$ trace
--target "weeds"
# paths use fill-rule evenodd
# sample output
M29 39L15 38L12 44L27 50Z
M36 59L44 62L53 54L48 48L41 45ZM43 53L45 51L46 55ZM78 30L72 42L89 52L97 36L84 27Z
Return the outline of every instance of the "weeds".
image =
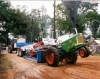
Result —
M7 59L6 54L0 54L0 79L8 79L7 76L7 70L9 70L13 68L12 63Z
M2 68L2 67L7 69L11 68L10 69L14 68L12 66L11 60L10 62L6 57L6 54L1 54L0 57L0 68Z

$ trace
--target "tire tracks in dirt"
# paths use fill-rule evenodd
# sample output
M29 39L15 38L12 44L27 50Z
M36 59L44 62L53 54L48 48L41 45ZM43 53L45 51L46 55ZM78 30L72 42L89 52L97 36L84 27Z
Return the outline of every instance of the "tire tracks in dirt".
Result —
M82 58L78 57L78 59L76 63L77 64L71 65L69 65L64 62L63 64L59 64L59 66L57 67L51 67L49 66L45 63L37 63L37 61L33 60L35 61L32 61L25 59L21 57L19 57L15 54L7 54L8 57L10 61L12 61L14 68L15 74L15 78L13 79L67 79L65 78L70 79L100 79L99 75L100 73L100 57L91 56L87 58Z

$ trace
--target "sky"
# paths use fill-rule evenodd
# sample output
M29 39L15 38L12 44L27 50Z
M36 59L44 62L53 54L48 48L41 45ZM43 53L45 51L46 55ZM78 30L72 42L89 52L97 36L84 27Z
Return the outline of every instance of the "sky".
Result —
M31 9L35 8L36 9L40 8L44 5L47 10L47 14L51 16L49 17L53 17L53 14L54 10L53 5L54 1L52 0L47 0L49 1L43 0L44 1L40 0L36 0L38 1L32 0L34 1L30 0L20 0L22 1L15 0L11 0L11 2L12 6L16 7L18 5L23 6L23 5L27 6L27 10L30 11L31 11ZM100 13L100 1L98 0L93 0L93 2L99 2L98 9L98 13ZM60 3L62 2L60 0L56 0L56 6L59 2ZM90 1L92 0L88 0Z
M23 5L28 6L28 11L29 11L34 8L36 9L40 8L39 9L43 6L45 6L46 10L47 10L47 14L51 16L52 18L53 16L54 9L53 6L54 1L52 0L48 1L50 0L46 1L47 0L41 1L31 1L33 0L26 1L28 0L24 1L13 1L15 0L11 1L12 6L16 7L17 5L21 5L22 6ZM56 4L60 3L62 2L58 0L57 2L56 0Z

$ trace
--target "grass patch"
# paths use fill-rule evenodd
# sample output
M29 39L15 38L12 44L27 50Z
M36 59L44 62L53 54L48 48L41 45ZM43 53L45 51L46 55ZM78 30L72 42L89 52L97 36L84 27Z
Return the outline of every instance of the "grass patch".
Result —
M11 61L8 60L6 56L6 54L0 54L0 70L1 68L6 69L12 69L13 67Z
M100 56L100 54L92 54L95 56Z
M6 56L6 54L0 54L0 79L8 79L8 75L10 69L11 71L13 67L11 61L8 60ZM9 76L10 76L10 75L9 74Z
M94 56L100 56L100 53L96 53L94 54L92 55Z

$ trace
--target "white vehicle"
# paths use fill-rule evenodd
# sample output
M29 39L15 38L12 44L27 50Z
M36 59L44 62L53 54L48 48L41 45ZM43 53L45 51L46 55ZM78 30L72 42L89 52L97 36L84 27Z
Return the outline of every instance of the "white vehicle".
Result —
M18 49L17 50L17 55L21 57L27 53L29 53L30 50L33 49L33 45L35 44L31 44L23 46Z
M10 42L9 46L8 47L8 53L12 53L12 51L17 51L17 49L25 45L26 43L26 36L24 35L18 35L18 37L17 38L13 38Z
M42 38L42 40L45 46L46 45L56 45L56 39L50 38Z

